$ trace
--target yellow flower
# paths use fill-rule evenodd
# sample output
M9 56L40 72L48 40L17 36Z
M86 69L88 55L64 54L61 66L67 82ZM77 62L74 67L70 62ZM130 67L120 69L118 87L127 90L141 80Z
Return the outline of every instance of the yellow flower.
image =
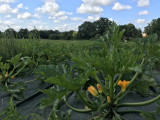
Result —
M0 79L2 79L2 75L0 75Z
M16 77L13 75L12 74L11 79L14 79Z
M62 57L65 57L65 54L62 54Z
M85 109L89 109L88 106L85 105Z
M126 88L130 82L131 81L128 81L124 80L123 83L120 79L118 83L118 84L121 88L121 91L124 92L125 92Z
M5 77L8 77L8 72L6 72Z
M107 102L110 103L111 103L111 100L109 96L107 96Z
M88 90L93 96L97 96L98 94L98 92L91 84L89 88L88 86Z
M97 88L99 93L102 93L102 86L99 84L97 84Z

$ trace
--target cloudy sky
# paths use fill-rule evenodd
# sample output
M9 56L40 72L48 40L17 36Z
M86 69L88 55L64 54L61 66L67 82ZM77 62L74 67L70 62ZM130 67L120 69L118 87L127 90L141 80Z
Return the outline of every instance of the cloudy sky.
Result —
M143 30L144 26L146 26L152 19L156 19L160 17L160 11L159 13L160 7L160 0L0 0L0 31L3 31L9 27L13 28L17 31L21 28L27 28L30 30L34 28L35 27L40 30L41 29L50 29L63 31L74 30L78 30L78 26L82 24L85 21L90 21L92 22L99 19L101 17L105 17L111 20L116 22L118 24L124 24L133 23L137 28L141 28Z

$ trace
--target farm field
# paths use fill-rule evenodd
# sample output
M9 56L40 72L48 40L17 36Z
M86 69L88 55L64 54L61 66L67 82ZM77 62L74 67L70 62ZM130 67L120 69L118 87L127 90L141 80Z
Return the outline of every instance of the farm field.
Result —
M119 31L118 26L114 26L111 32L106 34L98 39L94 40L44 40L33 38L35 39L0 39L0 102L0 119L9 120L73 120L77 119L98 120L108 119L119 120L149 119L150 117L154 120L159 119L160 103L160 74L160 45L157 39L158 39L156 35L150 35L144 38L135 39L131 42L123 42L122 39L124 31Z

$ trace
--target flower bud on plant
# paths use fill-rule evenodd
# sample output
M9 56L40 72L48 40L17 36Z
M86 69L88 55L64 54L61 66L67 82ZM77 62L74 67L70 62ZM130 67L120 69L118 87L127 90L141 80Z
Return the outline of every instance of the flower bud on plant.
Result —
M85 105L85 109L89 109L88 106Z
M125 92L126 88L130 82L131 81L128 81L124 80L123 83L120 79L118 83L118 84L121 88L122 93Z
M14 79L16 77L13 75L12 74L11 79Z
M6 72L5 77L8 77L8 72Z
M107 102L110 103L111 103L111 100L109 96L107 96Z
M0 75L0 79L2 79L2 75Z
M99 93L102 93L102 86L99 84L97 84L97 88Z
M97 96L98 94L98 92L91 84L89 88L88 86L88 90L93 96Z

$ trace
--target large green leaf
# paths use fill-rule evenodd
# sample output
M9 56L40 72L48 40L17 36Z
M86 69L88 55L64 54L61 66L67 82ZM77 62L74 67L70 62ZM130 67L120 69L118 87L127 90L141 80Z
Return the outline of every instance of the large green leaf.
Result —
M45 82L46 82L60 86L71 91L75 91L79 89L85 84L88 79L88 76L84 74L77 75L79 76L75 78L74 78L70 75L72 74L67 73L69 74L64 74L61 76L49 77L51 78L46 79Z
M51 105L55 104L55 102L56 100L61 101L64 96L68 93L68 90L62 90L58 91L54 88L50 88L50 89L43 90L41 91L49 96L47 98L43 98L41 101L41 107L40 108L42 109Z
M141 79L140 79L136 82L134 84L132 88L134 89L139 93L144 96L147 94L150 94L151 91L149 91L150 89L149 88L151 87L156 88L154 87L158 87L158 85L155 79L150 77L151 76L146 75L142 75Z
M39 65L38 68L33 72L37 74L36 75L38 78L39 79L43 78L42 77L43 75L44 79L46 79L53 76L62 75L63 73L63 71L64 65L59 66L57 65Z
M23 54L18 54L11 59L12 60L6 60L11 63L15 66L18 64L22 55Z

